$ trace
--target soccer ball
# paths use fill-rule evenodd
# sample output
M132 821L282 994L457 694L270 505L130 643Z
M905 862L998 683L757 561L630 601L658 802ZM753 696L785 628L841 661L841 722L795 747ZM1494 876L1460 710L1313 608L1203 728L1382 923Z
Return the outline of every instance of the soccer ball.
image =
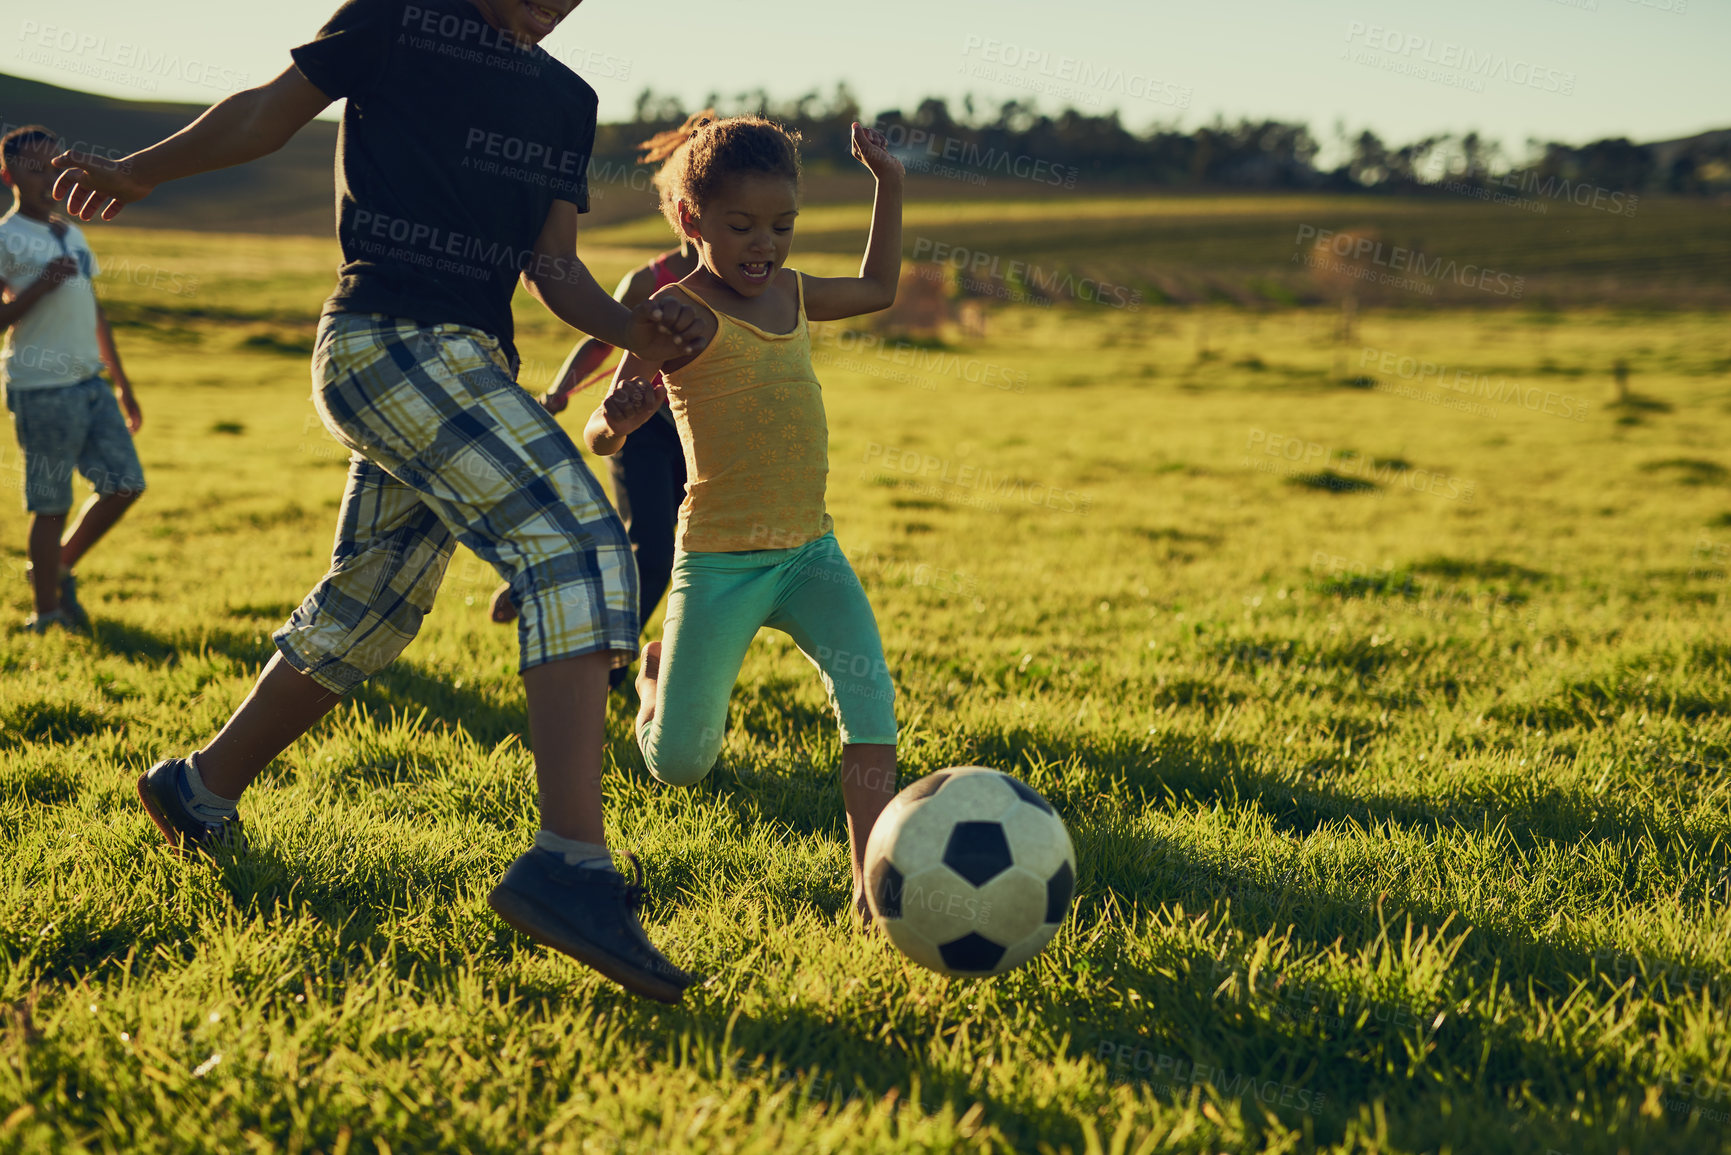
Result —
M1025 963L1042 949L1067 914L1074 889L1076 860L1068 831L1049 803L1036 791L1015 778L983 767L959 767L934 772L903 789L882 812L868 841L864 861L869 902L878 924L902 953L917 964L946 975L985 976L1003 973Z

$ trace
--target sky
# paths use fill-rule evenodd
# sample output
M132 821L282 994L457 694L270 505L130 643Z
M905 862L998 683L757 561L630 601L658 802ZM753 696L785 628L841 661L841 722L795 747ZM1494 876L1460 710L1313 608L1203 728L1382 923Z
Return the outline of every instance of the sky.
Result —
M1188 129L1221 116L1306 122L1330 156L1337 125L1399 143L1435 133L1477 131L1521 158L1530 138L1578 143L1615 135L1648 142L1731 125L1730 0L1198 0L1180 5L1162 0L879 0L868 6L825 0L585 0L544 44L594 85L603 121L627 118L645 86L695 105L706 95L762 88L779 99L849 83L868 112L912 107L926 95L973 96L979 109L1030 97L1046 112L1070 105L1094 114L1114 108L1138 132L1158 124ZM288 48L311 38L333 9L335 1L83 0L76 5L36 5L38 16L0 16L0 71L118 97L212 103L230 92L267 80L289 64Z

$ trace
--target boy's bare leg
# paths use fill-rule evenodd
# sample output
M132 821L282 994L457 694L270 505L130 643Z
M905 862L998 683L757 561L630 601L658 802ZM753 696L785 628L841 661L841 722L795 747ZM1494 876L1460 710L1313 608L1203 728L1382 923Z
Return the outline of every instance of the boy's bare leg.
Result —
M222 798L237 799L273 759L326 715L342 698L288 664L279 652L270 659L252 691L218 735L204 748L196 752L197 767L207 789Z
M603 651L535 666L522 674L526 693L530 731L540 795L543 828L564 838L605 846L601 784L609 671L612 667L612 652Z
M66 515L48 515L38 514L33 516L29 531L28 550L31 561L31 572L35 609L38 614L48 614L59 608L59 581L61 561L61 537L66 521Z
M897 775L896 746L892 744L850 744L843 747L841 783L844 805L847 815L852 864L856 912L864 925L869 928L871 920L864 875L864 854L871 832L883 810L895 796Z
M60 547L59 566L62 570L69 570L113 527L140 496L139 492L129 491L103 495L93 495L82 507L69 535Z

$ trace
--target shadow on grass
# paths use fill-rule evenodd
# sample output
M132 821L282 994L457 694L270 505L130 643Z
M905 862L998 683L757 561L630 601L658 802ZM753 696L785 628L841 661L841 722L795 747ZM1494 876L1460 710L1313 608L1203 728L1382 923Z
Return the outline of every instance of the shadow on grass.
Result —
M1091 1014L1085 1004L1072 1026L1068 1058L1098 1063L1102 1077L1143 1086L1160 1098L1181 1103L1192 1090L1211 1084L1219 1101L1237 1103L1247 1121L1270 1112L1320 1142L1337 1141L1367 1102L1386 1107L1392 1144L1402 1150L1505 1150L1486 1141L1488 1136L1519 1136L1518 1150L1593 1150L1609 1116L1618 1118L1626 1150L1693 1152L1697 1131L1641 1109L1655 1078L1639 1061L1609 1062L1523 1030L1517 1018L1483 1013L1489 982L1507 983L1520 972L1462 954L1442 989L1417 1002L1322 980L1297 968L1283 970L1265 958L1186 952L1151 963L1112 950L1107 939L1102 960L1116 985L1141 993L1129 1020L1109 1007ZM1234 903L1221 920L1254 942L1269 929L1254 904ZM1389 914L1387 940L1397 955L1406 925L1403 915ZM1343 913L1325 897L1309 891L1296 904ZM1460 1096L1440 1119L1430 1098ZM1414 1070L1414 1047L1422 1051L1423 1076Z
M731 998L708 995L699 988L681 1006L651 1014L621 1014L614 1019L620 1039L673 1062L698 1065L701 1074L713 1077L728 1071L740 1077L765 1077L775 1070L775 1086L791 1089L796 1098L815 1104L859 1102L866 1109L892 1095L896 1111L935 1115L947 1105L957 1119L979 1104L981 1122L998 1128L1017 1151L1081 1148L1083 1136L1073 1117L1065 1113L1060 1102L1009 1101L972 1088L969 1074L934 1069L924 1059L917 1042L879 1024L850 1022L791 1003L749 1015ZM516 988L516 1005L556 1014L567 992L552 985L540 989ZM622 1011L646 1005L627 996L619 997ZM917 1099L911 1091L916 1077L920 1086Z
M345 696L345 701L357 703L382 716L394 708L414 715L425 709L429 717L466 731L481 744L495 744L510 736L524 737L527 717L523 709L502 707L493 698L472 689L460 689L441 676L429 673L410 658L401 658ZM209 652L241 664L261 666L278 652L268 632L220 627L208 629L196 636L156 632L119 621L98 622L93 631L94 642L111 653L140 663L163 664Z

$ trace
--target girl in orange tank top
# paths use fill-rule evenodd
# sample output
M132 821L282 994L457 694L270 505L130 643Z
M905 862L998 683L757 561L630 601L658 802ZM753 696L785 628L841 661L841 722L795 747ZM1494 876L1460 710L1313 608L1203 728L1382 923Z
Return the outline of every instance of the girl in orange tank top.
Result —
M817 278L786 267L798 209L799 169L795 136L761 117L699 118L666 135L657 185L669 224L699 252L699 269L651 298L695 305L705 319L701 352L661 364L627 354L605 399L588 420L584 439L597 454L610 455L666 402L679 429L689 489L682 507L663 640L644 649L637 734L648 767L671 785L696 783L712 768L721 748L729 696L752 638L764 625L787 632L818 670L839 723L842 745L841 783L852 849L855 909L869 921L862 878L865 840L896 785L894 691L870 603L836 541L825 505L827 433L821 387L812 368L809 323L875 312L893 303L900 271L902 171L879 133L853 125L852 152L878 181L870 237L859 277Z

